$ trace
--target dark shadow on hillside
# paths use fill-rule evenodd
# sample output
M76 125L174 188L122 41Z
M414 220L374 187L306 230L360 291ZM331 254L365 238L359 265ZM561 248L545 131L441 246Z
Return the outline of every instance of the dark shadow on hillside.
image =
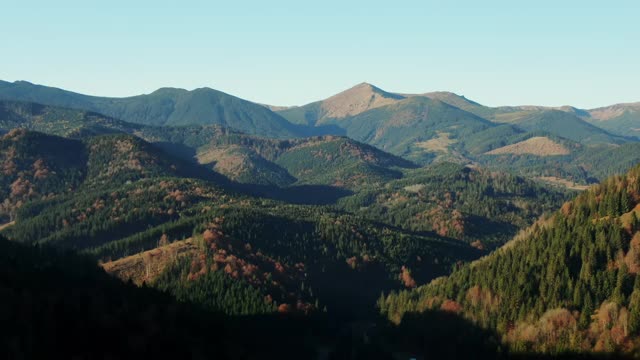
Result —
M388 351L406 359L412 358L421 359L492 359L505 357L501 348L498 335L490 331L479 328L472 323L453 313L441 311L426 311L422 313L406 313L402 318L401 323L397 326L387 323L379 330L375 337Z
M506 347L500 341L500 336L495 332L481 328L469 321L454 313L437 310L429 310L422 313L405 313L400 324L397 326L378 318L378 324L384 324L370 334L370 342L390 353L397 359L521 359L525 360L542 359L617 359L632 358L616 354L570 353L549 355L537 354L510 353Z
M400 285L397 279L393 279L387 267L380 263L360 264L358 268L353 269L345 262L328 262L324 264L314 264L309 266L309 283L313 286L314 294L320 301L320 306L325 306L335 319L341 321L361 321L375 316L377 312L374 306L382 291L386 293L392 290L399 290Z
M499 343L495 333L482 329L452 313L437 311L405 314L398 327L377 315L355 321L320 312L309 315L299 313L233 316L208 311L196 304L180 302L166 293L147 287L138 288L109 276L96 266L92 259L71 253L44 247L36 248L13 243L0 238L0 292L4 295L0 321L10 332L0 337L0 347L5 358L93 358L266 359L520 359L554 358L571 359L604 359L621 357L575 354L551 357L523 354L509 355Z
M165 141L166 142L155 142L152 144L162 149L166 153L178 158L187 160L187 159L192 161L196 154L196 152L194 148L182 144Z
M302 125L292 124L293 127L296 134L301 137L322 136L327 135L346 136L346 130L336 125L332 124L318 126Z
M467 221L465 225L465 234L472 234L477 238L482 238L485 249L492 250L502 245L516 235L519 230L517 226L504 221L498 221L486 217L474 215L467 215Z
M280 187L273 185L248 184L236 182L206 166L185 159L193 159L195 152L193 149L186 146L166 142L151 144L164 153L169 159L178 164L178 171L181 176L195 178L208 181L233 191L248 195L283 201L295 204L316 205L326 205L335 204L340 198L354 194L353 192L342 188L325 185L302 185L286 187Z

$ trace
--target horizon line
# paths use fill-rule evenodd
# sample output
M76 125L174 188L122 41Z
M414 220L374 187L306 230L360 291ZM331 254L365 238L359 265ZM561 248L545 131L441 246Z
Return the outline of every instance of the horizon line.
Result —
M149 92L142 92L130 95L117 95L119 96L107 95L91 94L53 85L47 85L22 79L14 80L13 81L0 79L0 82L4 82L12 84L21 83L25 83L36 86L46 87L73 93L85 96L118 99L122 99L140 96L147 96L164 89L170 89L191 92L204 89L220 92L252 103L267 107L272 107L291 108L302 107L316 102L320 102L359 86L362 85L368 85L387 93L402 96L426 96L435 93L449 93L488 108L528 107L539 107L548 108L552 110L566 107L570 107L579 110L593 110L620 105L631 105L640 104L640 100L636 101L622 101L594 107L580 107L569 104L557 105L544 105L529 103L513 105L499 105L495 106L487 105L475 100L471 97L448 90L434 90L422 92L396 92L386 90L372 83L366 81L362 81L350 87L313 101L301 104L291 105L283 105L251 100L247 98L239 96L227 91L221 90L208 86L200 86L191 88L171 86L163 86Z

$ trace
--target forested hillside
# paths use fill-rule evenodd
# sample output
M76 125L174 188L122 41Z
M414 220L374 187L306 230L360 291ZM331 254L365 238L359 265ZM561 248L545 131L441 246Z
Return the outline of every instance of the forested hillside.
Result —
M9 359L54 357L93 358L113 357L118 358L142 357L215 358L243 359L250 358L313 358L336 338L326 326L326 319L285 315L237 316L225 315L211 310L206 303L174 296L149 287L127 284L105 273L90 258L49 247L29 247L0 239L0 289L3 295L3 309L0 313L0 321L12 331L0 337L3 356ZM226 296L236 306L251 299L245 295L251 288L217 276L220 281L232 289ZM292 343L283 348L279 340L287 339ZM332 349L333 356L342 356L339 349ZM314 333L306 330L313 327Z
M210 144L200 147L197 156L199 163L213 165L213 169L233 179L245 183L282 185L303 184L329 185L356 189L375 184L381 184L389 180L403 177L402 170L418 167L411 162L384 152L368 145L357 142L345 137L328 136L291 140L276 140L249 136L232 132L221 132Z
M461 267L451 275L409 292L394 293L379 301L380 310L394 321L400 323L404 314L440 309L458 314L484 328L497 331L504 342L514 351L531 351L557 354L569 351L619 352L637 354L639 344L637 335L640 328L640 279L637 275L639 262L640 224L638 217L640 198L640 167L636 167L624 175L612 177L583 193L574 200L564 204L560 210L522 233L504 247L484 258Z
M16 210L29 200L44 199L54 194L73 190L80 185L86 174L85 164L87 160L87 154L84 145L79 141L49 136L42 134L18 129L14 129L0 138L0 161L2 165L2 176L0 176L2 202L0 213L4 222L14 221Z
M443 163L404 172L405 176L401 179L388 182L383 186L369 186L352 196L341 198L338 205L346 210L368 218L402 227L410 231L423 232L431 232L461 240L481 250L489 250L502 245L520 229L527 227L545 213L554 210L573 193L505 173L497 173L450 163Z
M22 243L41 244L81 251L107 263L117 259L189 239L199 244L186 253L192 261L172 264L176 257L165 258L166 271L158 285L179 295L190 288L189 273L204 271L203 281L211 281L219 285L234 279L245 281L258 292L261 305L253 308L259 313L283 304L304 312L325 308L349 312L357 302L372 303L381 291L424 283L437 276L445 274L457 263L478 257L482 253L465 243L434 233L421 234L323 207L294 205L258 198L223 188L227 182L215 183L216 177L194 171L192 165L171 157L161 150L131 135L117 134L92 137L79 141L22 130L14 130L1 139L7 148L5 162L12 171L0 176L6 184L12 184L6 208L7 220L15 221L3 231L9 239ZM74 153L49 160L56 152L47 150L48 143ZM336 288L353 295L354 303L343 303ZM372 148L357 156L368 158L379 151ZM383 163L394 157L385 155L376 161ZM142 279L153 284L156 276ZM215 262L214 274L206 276ZM225 313L226 307L214 309ZM280 275L279 286L273 283ZM347 147L345 152L358 151ZM201 178L190 177L195 172Z
M297 128L265 107L213 89L203 88L190 91L172 88L162 88L150 94L123 98L112 98L88 96L60 89L37 85L22 81L11 83L0 81L0 99L6 100L35 102L45 105L77 109L96 112L132 123L160 126L201 125L217 125L229 127L252 134L279 137L289 137L298 135Z

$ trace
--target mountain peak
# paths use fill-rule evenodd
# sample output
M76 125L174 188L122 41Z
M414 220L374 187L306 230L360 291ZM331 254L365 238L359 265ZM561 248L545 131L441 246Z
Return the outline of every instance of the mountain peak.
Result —
M362 88L365 89L369 89L373 91L382 91L382 90L374 85L367 82L362 82L357 84L351 88L347 90Z
M335 96L351 92L356 92L358 91L363 92L368 92L377 93L382 95L386 97L402 99L405 97L397 94L390 93L370 83L366 82L361 82L350 88L338 94L334 95Z
M371 109L392 104L406 98L400 95L389 93L369 83L362 82L323 101L321 106L324 111L324 118L331 118L338 119L356 115Z

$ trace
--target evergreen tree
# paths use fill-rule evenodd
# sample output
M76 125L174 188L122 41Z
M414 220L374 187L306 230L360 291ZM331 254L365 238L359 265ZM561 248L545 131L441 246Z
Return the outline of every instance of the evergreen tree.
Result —
M629 304L630 315L629 320L629 329L630 333L634 334L638 334L640 331L640 276L636 275L633 292L630 297Z

